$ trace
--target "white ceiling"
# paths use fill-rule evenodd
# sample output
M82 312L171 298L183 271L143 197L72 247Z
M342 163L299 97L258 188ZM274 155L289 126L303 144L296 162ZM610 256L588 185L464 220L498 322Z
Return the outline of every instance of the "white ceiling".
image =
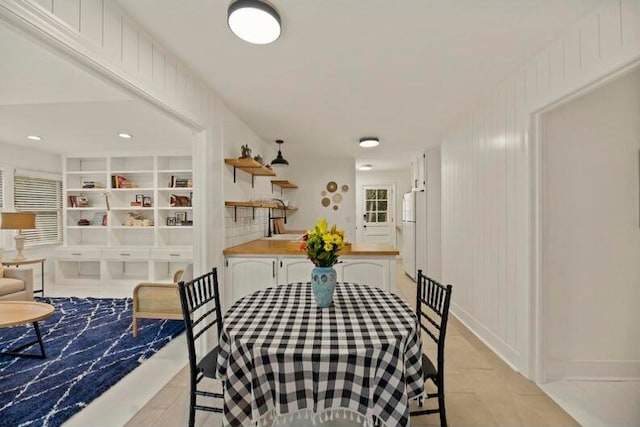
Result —
M185 62L222 97L225 103L265 140L284 139L283 153L297 157L322 152L355 157L358 164L369 163L380 169L408 167L410 155L421 148L438 143L440 135L460 114L473 106L493 87L600 2L596 0L273 0L282 17L283 31L279 40L267 46L250 45L236 38L227 28L225 12L230 1L174 0L120 0L121 4L141 25ZM382 142L380 147L366 151L357 147L359 136L378 136Z
M0 21L0 115L0 142L32 147L50 152L65 154L101 152L151 152L158 148L169 149L181 144L188 147L191 142L191 131L142 101L135 99L62 57L58 53L44 47ZM134 139L126 141L116 135L122 131L134 134ZM31 141L26 139L26 135L37 135L43 137L43 141Z

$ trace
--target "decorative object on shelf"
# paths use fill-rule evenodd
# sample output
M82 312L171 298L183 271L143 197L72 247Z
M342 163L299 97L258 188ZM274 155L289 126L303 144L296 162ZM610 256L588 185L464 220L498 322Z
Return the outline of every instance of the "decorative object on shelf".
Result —
M176 224L177 225L183 225L183 223L187 221L187 212L176 212L175 216Z
M345 233L334 225L329 228L326 219L321 219L316 224L313 230L309 230L303 237L304 241L299 248L307 253L307 258L311 260L316 267L312 271L311 278L314 295L318 307L323 308L330 306L335 288L337 275L333 266L338 262L339 252L344 246Z
M176 218L173 216L169 216L171 217L167 217L167 226L175 226L176 224Z
M89 204L88 198L84 196L77 196L76 201L76 206L79 207L87 207L91 206Z
M326 197L321 200L321 202L322 206L326 207L330 205L330 201L331 202L329 198Z
M241 156L238 158L243 159L251 159L251 150L248 145L242 145L241 148Z
M79 226L90 226L91 224L91 222L87 219L83 219L85 218L81 219L77 222L78 227Z
M106 226L107 224L107 216L106 212L95 212L92 221L91 220L91 225L98 226L103 225L101 226Z
M140 227L148 227L153 226L153 220L146 218L141 214L137 212L129 212L127 219L123 225L129 226Z
M236 0L229 5L228 12L228 24L230 29L236 36L245 41L254 44L268 44L273 42L278 39L281 33L281 22L280 17L276 9L271 5L261 0Z
M145 196L143 198L142 206L145 207L152 207L152 201L151 197Z
M109 196L110 194L107 192L105 192L102 194L105 199L105 204L107 211L110 211Z
M22 234L22 230L29 229L36 229L36 213L20 212L1 212L1 218L0 229L11 230L18 230L15 239L15 243L17 252L14 261L21 261L26 259L23 253L25 236Z
M330 192L332 193L336 191L337 189L337 185L335 182L331 181L328 183L327 184L326 189Z
M173 207L191 207L191 198L187 196L183 196L172 194L170 197L170 206Z
M285 142L282 140L275 140L279 147L277 157L271 162L271 166L274 167L279 167L288 166L289 162L282 156L281 149L281 145Z
M260 155L256 155L253 159L263 165L264 165L264 161L262 157Z
M341 188L343 192L347 192L349 190L349 186L345 184L344 186L343 184Z

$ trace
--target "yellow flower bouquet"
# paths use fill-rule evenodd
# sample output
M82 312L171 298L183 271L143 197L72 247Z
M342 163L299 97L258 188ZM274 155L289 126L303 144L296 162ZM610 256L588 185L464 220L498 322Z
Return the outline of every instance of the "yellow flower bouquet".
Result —
M338 262L339 251L345 246L344 241L345 235L344 231L339 229L334 225L329 228L326 219L320 219L316 224L314 229L308 231L303 237L304 242L301 245L300 249L306 251L307 257L318 267L331 267Z

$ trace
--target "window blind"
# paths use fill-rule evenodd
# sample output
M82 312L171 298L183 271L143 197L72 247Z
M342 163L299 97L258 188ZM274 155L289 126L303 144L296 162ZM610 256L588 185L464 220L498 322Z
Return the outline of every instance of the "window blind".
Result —
M32 230L22 230L25 237L25 245L32 245L48 243L59 243L61 240L62 184L60 180L56 180L23 176L15 176L14 183L14 203L16 211L21 211L32 212L36 214L36 229Z

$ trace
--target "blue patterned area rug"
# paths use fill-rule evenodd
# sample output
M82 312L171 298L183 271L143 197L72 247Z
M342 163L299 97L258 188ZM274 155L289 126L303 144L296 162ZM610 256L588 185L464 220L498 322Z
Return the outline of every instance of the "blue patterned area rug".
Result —
M138 338L133 338L131 333L132 299L82 298L40 298L36 300L53 304L57 310L51 317L39 322L47 355L46 359L30 359L0 356L0 427L31 426L58 426L108 389L164 346L184 329L183 321L172 320L140 320ZM34 327L30 325L0 329L0 351L7 351L35 338ZM34 346L24 351L37 353L38 347Z

